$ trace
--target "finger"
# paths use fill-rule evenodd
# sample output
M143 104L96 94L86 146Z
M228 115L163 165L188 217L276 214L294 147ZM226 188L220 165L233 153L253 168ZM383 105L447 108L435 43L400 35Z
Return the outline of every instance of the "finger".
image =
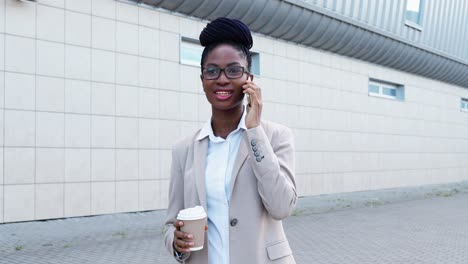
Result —
M184 224L183 221L175 221L174 224L173 224L176 229L180 230L180 226L181 228Z
M256 90L258 94L258 98L261 99L262 95L262 91L261 87L258 87L257 85Z
M255 93L253 89L252 88L248 88L243 91L244 94L248 94L249 96L248 105L247 105L249 109L252 108L253 104L254 106L256 101L255 98L254 93Z
M188 243L181 240L177 240L175 244L174 245L175 249L179 252L185 253L189 253L190 251L190 246L189 244L193 242Z
M249 79L248 78L244 84L245 85L251 85L251 84L255 85L254 82Z
M185 238L184 237L184 232L180 231L175 231L174 233L176 238L181 239Z
M180 253L189 253L190 251L190 249L188 248L182 248L176 245L174 245L175 250Z
M191 241L186 241L178 239L177 239L175 243L175 244L181 248L188 248L192 246L193 246L194 243Z
M253 81L248 81L242 86L244 89L250 87L256 89L259 87L252 82Z
M260 98L261 98L261 88L252 83L251 84L247 84L243 86L244 91L249 88L250 88L257 92L258 93L257 97Z
M187 241L191 241L193 238L194 237L190 234L185 232L179 231L175 231L175 236L179 239Z
M247 85L249 87L256 91L257 93L261 94L261 88L254 83L252 81L251 83Z
M258 94L255 90L249 87L250 88L247 88L242 92L247 93L248 93L250 97L251 104L252 104L256 105L260 103L259 101Z

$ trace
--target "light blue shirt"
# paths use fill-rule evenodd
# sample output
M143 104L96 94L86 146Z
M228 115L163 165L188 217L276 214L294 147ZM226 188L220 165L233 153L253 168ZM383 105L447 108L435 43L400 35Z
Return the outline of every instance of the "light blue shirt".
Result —
M205 168L205 183L207 204L208 224L208 254L209 264L230 264L229 237L229 200L233 166L235 161L242 138L243 131L247 129L245 125L245 108L244 112L236 130L232 131L225 139L215 136L211 124L211 119L207 122L201 130L197 139L198 140L208 136L209 140Z

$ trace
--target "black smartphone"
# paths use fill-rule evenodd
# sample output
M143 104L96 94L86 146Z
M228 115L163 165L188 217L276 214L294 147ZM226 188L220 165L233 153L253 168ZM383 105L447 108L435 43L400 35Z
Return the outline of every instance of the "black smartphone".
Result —
M250 97L248 93L246 94L247 100L247 106L249 106L250 108L251 104ZM254 75L252 74L248 76L248 80L250 78L251 81L253 81Z

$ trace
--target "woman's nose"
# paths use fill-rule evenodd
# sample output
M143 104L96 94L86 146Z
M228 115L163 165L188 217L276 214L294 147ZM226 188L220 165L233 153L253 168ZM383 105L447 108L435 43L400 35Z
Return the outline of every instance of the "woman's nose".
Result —
M226 75L225 71L223 69L220 73L219 77L217 78L217 82L221 83L225 83L230 82L230 80Z

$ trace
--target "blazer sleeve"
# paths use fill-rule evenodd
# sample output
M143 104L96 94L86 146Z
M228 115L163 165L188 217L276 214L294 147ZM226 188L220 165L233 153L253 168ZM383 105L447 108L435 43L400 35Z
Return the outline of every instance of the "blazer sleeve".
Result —
M283 219L291 214L296 204L297 198L294 170L295 160L293 135L290 129L282 126L272 136L270 141L262 125L247 130L247 134L249 153L249 161L253 169L258 185L258 192L262 200L264 206L274 220L279 220Z
M182 262L186 260L190 257L190 253L184 254L177 256L175 250L173 246L174 236L175 227L173 225L176 219L178 212L184 208L184 184L183 177L182 168L180 164L180 158L178 157L176 147L172 148L172 154L171 171L169 187L169 194L167 214L164 229L164 239L165 245L171 256L173 256L177 261Z

